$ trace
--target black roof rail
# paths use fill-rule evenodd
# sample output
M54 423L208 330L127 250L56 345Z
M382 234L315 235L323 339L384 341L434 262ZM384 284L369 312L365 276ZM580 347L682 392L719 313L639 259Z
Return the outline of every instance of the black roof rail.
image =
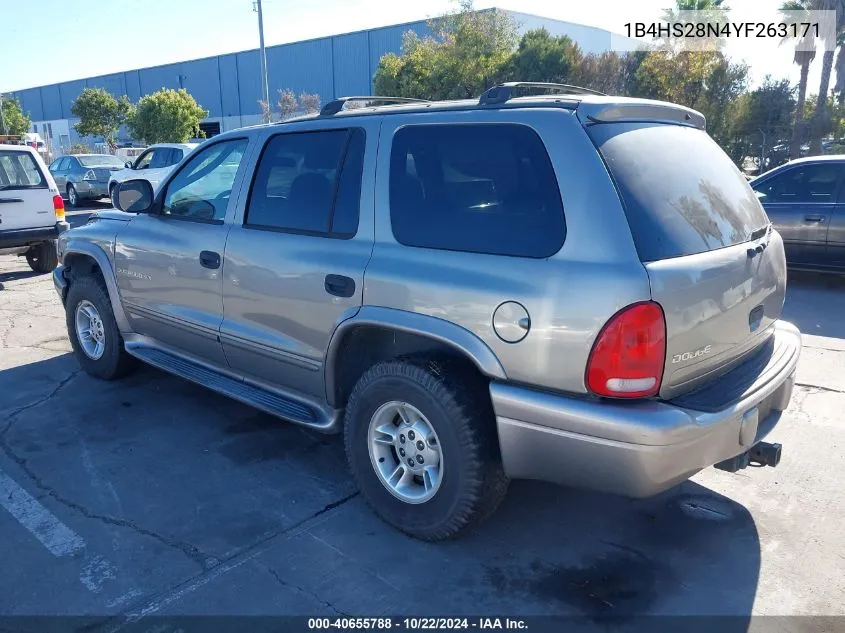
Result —
M336 99L329 102L323 106L320 112L320 116L333 115L341 111L344 105L348 102L377 102L381 104L423 103L428 103L429 100L397 97L377 96L349 96Z
M584 94L606 96L605 94L597 91L573 85L542 82L505 82L489 89L482 94L479 99L479 103L483 105L503 103L514 97L516 89L529 88L536 88L543 89L550 93L575 94Z

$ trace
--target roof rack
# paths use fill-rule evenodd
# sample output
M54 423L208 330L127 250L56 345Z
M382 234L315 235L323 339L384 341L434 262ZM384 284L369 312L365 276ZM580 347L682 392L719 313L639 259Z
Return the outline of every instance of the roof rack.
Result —
M344 105L348 102L376 102L384 104L421 103L428 103L429 100L408 98L380 96L349 96L336 99L329 102L321 109L320 116L333 115L341 111Z
M579 94L585 94L605 96L605 94L597 91L573 85L541 82L506 82L493 87L484 92L478 100L481 105L504 103L516 95L514 94L517 89L530 88L536 88L543 89L550 93Z

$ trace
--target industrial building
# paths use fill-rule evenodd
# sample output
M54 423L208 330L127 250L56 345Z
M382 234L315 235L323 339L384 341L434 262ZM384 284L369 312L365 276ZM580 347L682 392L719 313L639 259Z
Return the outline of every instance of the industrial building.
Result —
M102 87L115 96L127 95L132 102L161 88L185 88L210 113L202 127L207 136L232 129L262 122L259 102L262 94L258 49L134 70L20 90L13 92L33 122L33 132L39 133L48 143L55 156L74 143L83 142L94 144L98 139L80 139L73 127L76 121L71 115L71 105L85 87ZM431 35L425 20L267 47L266 53L271 101L275 101L277 89L290 89L298 94L303 91L317 94L323 103L342 95L372 95L372 79L381 57L388 52L400 53L403 34L410 30L421 36ZM568 35L586 53L599 53L611 49L611 38L618 36L602 29L515 12L507 11L517 22L520 33L544 26L552 35ZM121 130L119 141L130 141L126 130Z

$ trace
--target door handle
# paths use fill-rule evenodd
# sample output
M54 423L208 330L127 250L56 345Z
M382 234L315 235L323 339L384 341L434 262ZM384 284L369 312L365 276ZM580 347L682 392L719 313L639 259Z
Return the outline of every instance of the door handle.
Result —
M824 216L817 214L808 214L804 216L805 221L812 222L823 222L824 220Z
M330 274L325 277L325 289L329 294L340 297L348 298L353 296L355 292L355 281L349 277L341 275Z
M210 269L217 269L220 267L221 259L220 254L216 252L203 250L200 254L200 262L203 267Z

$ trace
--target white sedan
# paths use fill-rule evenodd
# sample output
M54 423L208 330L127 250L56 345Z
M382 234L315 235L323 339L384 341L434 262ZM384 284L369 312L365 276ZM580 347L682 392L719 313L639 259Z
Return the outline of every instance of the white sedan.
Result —
M144 179L149 181L155 192L160 182L199 144L195 143L172 144L166 143L152 145L138 157L130 167L113 173L109 180L108 189L112 204L116 207L116 185L121 182L134 179Z

